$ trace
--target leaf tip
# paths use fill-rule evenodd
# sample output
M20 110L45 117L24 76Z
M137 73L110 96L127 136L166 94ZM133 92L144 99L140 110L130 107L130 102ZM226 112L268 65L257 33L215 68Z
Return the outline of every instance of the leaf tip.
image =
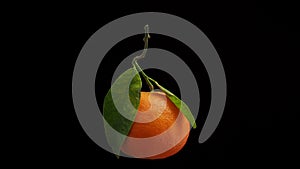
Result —
M194 122L193 127L192 125L193 129L196 129L197 125L196 126L196 122Z

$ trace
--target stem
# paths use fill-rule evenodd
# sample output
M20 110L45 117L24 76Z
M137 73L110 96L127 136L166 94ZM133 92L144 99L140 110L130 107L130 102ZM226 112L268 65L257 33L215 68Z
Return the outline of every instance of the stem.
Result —
M139 55L135 57L134 58L132 62L133 66L140 72L141 72L141 73L150 89L152 92L154 89L154 87L150 81L148 76L144 73L140 66L138 65L137 60L144 58L147 52L148 46L148 39L150 38L149 31L149 26L147 25L146 24L144 28L145 30L145 35L144 40L143 38L145 44L144 45L144 49L141 55Z
M149 25L145 25L144 30L145 28L145 35L143 40L144 42L144 49L141 55L139 55L135 57L134 56L133 62L138 60L144 58L147 52L148 46L148 39L150 38L149 31Z
M150 77L147 76L143 71L136 61L134 61L133 66L134 64L134 68L135 66L140 73L141 71L141 73L145 80L151 92L152 91L154 90L154 86L153 85L150 81Z

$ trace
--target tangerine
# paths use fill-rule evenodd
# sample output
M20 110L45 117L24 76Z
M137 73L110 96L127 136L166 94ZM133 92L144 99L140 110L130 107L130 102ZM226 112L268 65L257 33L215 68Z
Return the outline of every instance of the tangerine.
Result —
M190 129L190 123L169 98L166 97L165 93L161 92L141 92L140 102L136 116L134 122L128 135L121 148L121 151L128 155L139 158L156 159L160 159L168 157L174 155L182 149L186 143L189 135Z

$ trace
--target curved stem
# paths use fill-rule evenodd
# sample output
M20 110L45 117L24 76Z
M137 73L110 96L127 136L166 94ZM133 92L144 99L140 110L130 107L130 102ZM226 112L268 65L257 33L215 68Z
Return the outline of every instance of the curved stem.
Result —
M137 60L144 58L147 52L148 46L148 39L150 38L149 31L149 26L147 25L146 24L144 28L145 30L145 35L144 40L143 38L145 44L144 45L144 49L141 55L139 55L135 57L134 58L132 62L133 66L140 72L141 72L141 73L150 89L152 92L154 89L154 87L150 81L148 76L144 73L140 66L138 65Z
M144 30L145 28L145 36L143 40L144 42L144 49L141 55L139 55L135 57L134 56L133 62L134 62L140 59L144 58L147 52L148 46L148 39L150 38L149 31L149 25L145 25Z

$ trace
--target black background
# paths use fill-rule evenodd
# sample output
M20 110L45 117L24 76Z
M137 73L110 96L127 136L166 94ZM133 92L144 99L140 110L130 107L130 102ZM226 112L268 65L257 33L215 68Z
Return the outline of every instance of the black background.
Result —
M276 164L282 162L292 163L296 159L291 153L295 151L296 143L296 103L299 91L297 87L298 69L296 60L299 55L299 28L295 23L300 19L297 15L295 4L267 3L254 2L250 3L227 2L219 3L206 3L174 2L166 3L141 1L137 3L117 2L110 4L96 4L42 5L27 17L34 18L35 26L30 30L39 36L36 41L41 50L46 57L40 58L39 62L44 63L38 68L47 69L41 77L46 77L43 90L47 93L46 111L38 117L43 119L41 126L45 126L46 134L38 134L38 138L33 141L38 150L36 154L40 158L51 164L62 163L70 164L79 163L100 165L99 161L105 160L114 161L113 163L132 162L150 162L146 160L125 158L116 159L114 155L105 151L98 146L85 134L78 121L73 107L71 90L73 69L78 55L85 42L99 29L109 22L125 15L141 12L166 12L183 18L194 24L205 33L216 49L222 61L226 73L228 92L226 105L223 117L218 127L210 139L201 145L197 141L209 107L210 89L207 74L200 60L186 60L184 55L194 55L185 45L171 38L159 35L153 35L149 42L149 47L157 47L172 51L181 58L193 69L204 98L201 102L200 112L204 114L197 119L198 128L192 131L185 147L176 155L164 160L170 163L182 160L198 160L190 163L198 165L235 164L240 161L246 165L261 162L268 164ZM98 73L96 84L103 82L103 88L96 90L100 108L103 94L109 87L112 72L122 58L135 51L143 48L142 34L126 39L119 43L106 55L107 63L102 63ZM169 82L173 80L167 73L162 76L156 76L160 71L148 70L149 74L178 94L177 85ZM114 63L108 62L114 57ZM149 161L155 164L156 161Z

